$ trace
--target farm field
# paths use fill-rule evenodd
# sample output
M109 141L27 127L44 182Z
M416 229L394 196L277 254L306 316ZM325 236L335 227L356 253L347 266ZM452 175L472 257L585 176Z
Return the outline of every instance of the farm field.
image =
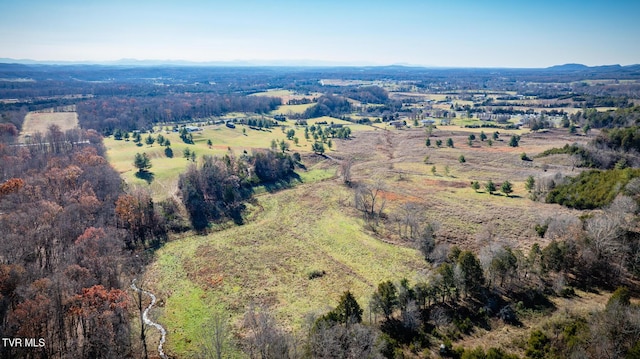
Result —
M278 97L282 99L283 106L287 106L287 103L291 100L299 100L305 98L311 100L318 97L322 96L322 93L316 92L312 92L304 94L293 92L295 91L280 89L267 90L269 91L258 92L250 95L251 96L259 96ZM295 106L301 106L299 105L292 105ZM279 112L285 114L287 113L281 112Z
M288 120L271 129L255 130L243 125L237 125L234 130L223 125L203 126L203 131L193 132L193 144L188 144L183 141L176 132L164 131L153 133L152 137L156 138L160 134L170 140L174 158L168 158L165 154L165 148L156 143L151 146L144 144L144 139L150 134L142 134L142 145L138 146L131 140L116 140L111 136L104 140L109 160L117 171L121 173L126 182L133 185L149 186L152 192L160 197L175 192L178 176L192 162L183 157L183 153L186 149L196 153L196 158L205 155L213 155L222 156L230 150L237 155L241 155L245 151L250 154L253 150L269 148L273 139L279 142L284 140L290 145L289 153L298 152L304 155L311 153L312 138L306 140L304 136L304 127L294 125L296 121ZM136 153L145 153L150 157L152 165L150 171L153 175L153 181L149 184L143 179L137 178L133 160ZM355 138L363 131L369 131L374 127L355 124L342 120L330 117L321 117L307 120L308 125L312 125L322 122L340 124L350 127ZM297 146L292 140L288 140L281 126L285 126L285 130L295 129L298 140ZM329 155L338 149L339 142L334 139L332 148L325 147L325 151ZM206 144L209 139L212 143L211 148Z
M279 106L276 110L272 111L273 116L274 115L280 114L287 115L296 114L300 114L304 113L307 109L315 105L314 103L308 103L310 104L290 105L283 105Z
M563 155L523 162L520 157L523 152L532 157L548 148L561 147L568 143L589 141L587 137L570 135L563 130L555 130L548 133L522 133L522 130L502 131L499 139L490 147L487 143L476 140L471 147L467 144L467 137L476 129L461 129L454 126L442 126L433 132L429 149L425 145L426 134L423 129L373 131L362 133L354 140L339 141L335 157L356 159L353 169L354 180L362 182L381 177L386 184L388 195L387 208L391 213L406 202L418 203L423 209L426 220L440 223L440 237L452 243L475 248L481 244L475 240L490 226L505 241L517 247L527 248L539 240L531 225L557 215L577 215L575 211L556 205L531 201L523 184L529 175L538 176L546 170L550 176L558 172L576 176L578 169L571 170L570 161ZM491 195L485 192L483 187L476 193L470 186L470 181L479 181L482 186L489 180L499 184L508 179L513 185L514 191L508 198L498 191ZM454 148L436 148L435 141L439 139L445 143L447 138L453 138ZM510 134L521 134L520 147L508 147ZM459 161L460 155L465 157L465 163Z
M236 155L240 155L245 151L249 153L256 149L269 148L272 140L289 142L291 152L310 153L312 142L305 140L302 130L296 129L300 144L296 145L291 141L286 139L286 135L278 127L267 130L253 130L240 125L233 129L228 128L224 125L204 126L203 131L193 132L193 144L187 144L180 138L178 133L164 131L160 134L170 140L174 158L168 158L165 154L165 147L160 146L156 143L151 146L145 144L138 146L132 141L114 140L112 136L104 139L109 160L117 171L121 173L126 182L133 185L148 186L156 196L161 197L175 192L179 174L183 172L191 162L183 157L184 150L194 151L197 157L204 155L213 155L222 156L231 149ZM136 153L147 153L151 160L152 166L153 180L149 185L145 180L135 177L136 170L132 163ZM211 149L207 144L207 140L212 140ZM142 143L148 134L142 134ZM155 138L160 133L155 133L151 135ZM241 131L246 128L246 135Z
M155 314L171 333L166 347L173 355L181 356L194 355L198 342L193 341L205 320L217 312L229 317L235 333L242 335L241 316L250 305L267 307L292 334L301 331L310 313L321 314L331 308L344 290L350 289L365 309L376 284L387 279L396 281L404 277L413 282L431 269L412 244L404 242L395 233L395 224L390 220L381 224L377 234L369 232L353 207L353 191L341 184L339 178L329 179L326 175L338 164L327 158L308 173L318 173L320 177L290 189L258 197L257 202L250 206L249 222L242 226L234 226L203 236L193 235L168 243L156 253L156 259L147 272L145 281L164 302ZM531 225L556 216L579 216L579 212L556 205L530 201L523 183L527 176L540 174L544 165L552 174L556 171L570 173L569 163L560 156L551 161L547 159L524 162L519 156L524 151L532 157L546 149L588 139L558 130L543 133L501 132L501 138L491 147L477 140L471 148L464 142L471 132L452 127L439 127L433 133L432 140L451 137L456 145L452 148L428 148L424 145L425 129L360 131L352 140L336 140L337 149L330 154L337 161L350 157L354 158L353 181L364 184L380 178L385 184L383 195L387 203L385 211L391 219L405 203L419 203L425 221L439 224L436 234L438 241L478 251L489 243L503 243L527 251L535 242L543 246L547 243L537 236ZM471 180L502 182L509 179L514 185L514 192L508 197L498 192L490 196L483 188L476 192L468 186ZM514 340L512 335L492 331L477 334L464 340L478 345L501 333L501 341ZM520 147L509 147L506 139L514 133L522 134ZM325 276L311 280L308 276L311 271L325 271ZM593 297L588 305L600 304L605 296ZM468 158L464 165L458 161L460 154ZM429 156L429 163L424 163L424 156Z
M164 306L155 314L171 334L166 347L170 353L179 357L194 355L198 343L189 340L197 337L204 321L216 311L221 311L228 315L235 330L240 332L241 318L249 305L268 307L291 332L299 332L305 324L305 317L311 314L319 315L335 304L345 290L351 290L365 309L374 286L386 279L398 280L404 277L412 279L427 265L415 249L385 243L363 231L361 222L348 213L353 210L340 204L351 196L348 190L332 180L299 186L273 194L259 197L247 224L230 228L204 236L193 236L167 243L156 255L157 259L146 273L146 282L164 301ZM309 279L311 271L325 271L321 278Z
M47 132L48 127L52 125L57 125L60 129L62 131L73 129L78 127L78 116L76 112L29 112L26 116L24 122L20 138L23 142L27 135L32 135L38 132L43 134Z

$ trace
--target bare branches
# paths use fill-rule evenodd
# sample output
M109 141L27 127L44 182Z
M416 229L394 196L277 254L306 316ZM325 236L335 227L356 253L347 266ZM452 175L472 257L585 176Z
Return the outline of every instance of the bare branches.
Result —
M386 198L383 196L385 185L381 179L377 179L372 185L360 184L356 187L354 201L356 209L362 212L363 218L373 229L377 224L379 219L382 215L384 211L386 203Z
M230 333L227 321L221 313L217 312L203 325L202 338L202 354L204 358L218 359L222 359L223 352L227 350L228 342Z
M351 169L355 160L351 157L346 157L340 164L340 173L342 177L343 181L345 185L350 186L352 181L352 176Z
M245 314L243 323L243 327L248 330L248 335L245 341L245 350L251 358L259 358L263 359L274 358L290 358L290 339L288 335L278 327L276 320L265 308L256 309L252 305Z

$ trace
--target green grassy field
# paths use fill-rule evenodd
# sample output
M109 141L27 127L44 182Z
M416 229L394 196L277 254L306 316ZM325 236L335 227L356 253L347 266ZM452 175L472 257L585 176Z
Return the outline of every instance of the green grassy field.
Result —
M287 115L292 114L300 114L304 113L307 109L315 105L315 103L308 103L310 104L290 105L283 105L279 106L276 110L272 111L273 116L274 115L281 114Z
M203 131L193 133L194 144L185 144L175 132L162 132L163 136L171 141L171 147L174 154L174 158L167 158L164 152L164 147L155 144L151 146L145 144L138 146L132 141L116 141L112 137L106 138L104 142L107 149L107 155L111 164L123 177L127 183L134 185L149 186L156 198L161 198L175 191L178 175L184 171L191 162L183 157L183 150L195 151L198 157L205 155L223 155L230 149L237 155L241 155L245 151L250 154L254 149L269 148L272 140L280 141L285 140L290 144L290 152L310 153L312 141L305 140L303 128L296 128L296 135L299 139L299 144L295 145L293 141L286 140L286 136L279 127L261 131L238 125L234 130L222 125L205 127ZM150 171L153 175L153 180L149 185L145 180L135 177L137 171L133 165L133 160L136 153L146 153L151 159L152 167ZM293 122L289 121L285 124L294 129ZM211 140L213 145L209 148L206 140ZM143 142L147 135L142 135ZM157 133L152 136L157 138ZM241 131L246 130L245 134Z
M266 130L252 130L248 126L238 125L234 130L222 125L205 126L202 131L193 133L194 144L187 144L179 138L179 133L162 131L162 135L171 141L171 147L174 154L173 158L167 158L164 152L165 148L157 144L137 146L133 141L115 140L111 137L105 138L104 142L107 149L107 156L110 162L123 177L128 184L140 186L148 186L156 198L163 198L175 191L178 177L192 162L183 157L184 150L195 151L198 158L204 155L224 155L230 149L237 155L241 155L245 151L249 153L256 149L270 148L272 140L280 141L284 140L290 144L289 152L311 153L312 139L308 140L304 139L304 128L300 126L295 126L295 121L287 120L278 124L285 126L286 130L295 129L298 140L297 146L292 140L287 140L286 136L281 127L276 127ZM151 158L153 179L149 184L144 180L136 177L136 170L132 163L136 153L145 153ZM321 117L307 120L309 125L313 125L323 121L329 123L348 125L354 133L362 131L371 130L370 126L353 124L347 121L330 117ZM330 153L339 148L339 144L334 140L334 146L330 149L325 145L325 152ZM207 144L208 139L212 141L211 149ZM142 134L142 143L148 134ZM159 133L154 133L152 137L157 138Z
M168 352L179 357L197 354L197 341L202 323L217 310L227 313L234 328L239 329L241 317L250 304L269 307L281 323L294 332L300 330L306 314L323 313L336 304L339 297L345 290L351 290L365 309L370 296L379 282L389 279L413 278L426 264L416 250L384 243L363 232L360 221L349 215L339 203L352 194L333 180L299 187L259 198L250 223L205 236L194 236L168 243L157 254L157 259L148 269L146 277L150 287L166 303L159 311L159 320L169 331L166 347ZM307 276L314 270L325 270L326 276L310 280Z

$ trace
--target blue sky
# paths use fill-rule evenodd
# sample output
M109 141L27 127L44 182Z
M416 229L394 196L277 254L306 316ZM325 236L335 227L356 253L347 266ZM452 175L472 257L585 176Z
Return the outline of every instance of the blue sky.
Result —
M542 67L567 63L580 63L591 65L640 63L640 22L635 19L640 13L640 1L521 1L517 0L469 1L421 1L329 0L305 1L283 0L208 0L158 0L152 1L118 0L102 1L82 0L0 1L0 58L69 61L107 61L125 58L167 60L212 61L255 60L305 60L326 61L338 64L406 64L454 67Z

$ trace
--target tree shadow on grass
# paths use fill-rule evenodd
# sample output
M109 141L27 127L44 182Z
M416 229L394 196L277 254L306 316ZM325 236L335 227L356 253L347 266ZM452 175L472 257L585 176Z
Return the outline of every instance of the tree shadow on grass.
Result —
M287 178L276 181L261 184L264 186L265 190L271 193L284 189L291 188L297 183L302 183L302 178L296 173L294 173Z
M135 177L146 181L148 183L146 184L151 184L155 177L153 173L152 172L144 171L139 171L135 173Z

